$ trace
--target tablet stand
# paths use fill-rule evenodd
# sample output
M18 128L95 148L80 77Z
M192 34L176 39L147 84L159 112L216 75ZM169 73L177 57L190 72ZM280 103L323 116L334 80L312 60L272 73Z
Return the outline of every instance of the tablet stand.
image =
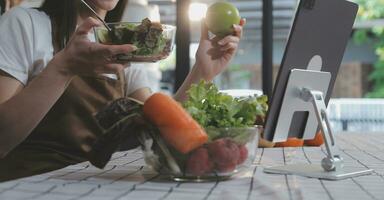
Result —
M321 164L296 164L280 166L270 167L264 169L265 173L286 174L291 174L323 179L334 180L338 180L357 176L370 174L373 170L369 169L357 171L355 170L346 170L343 166L343 159L339 154L336 147L336 141L333 135L326 111L326 106L323 94L327 92L331 76L329 72L293 69L289 78L275 131L275 136L274 141L285 141L288 136L288 132L294 112L299 111L308 111L308 118L306 126L304 130L303 139L313 139L319 125L321 130L326 150L326 157L322 159Z

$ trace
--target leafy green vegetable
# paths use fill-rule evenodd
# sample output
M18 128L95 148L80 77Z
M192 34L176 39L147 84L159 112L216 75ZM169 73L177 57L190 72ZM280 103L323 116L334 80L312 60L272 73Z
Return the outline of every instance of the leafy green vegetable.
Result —
M232 96L219 92L218 88L213 84L202 81L198 84L192 85L188 92L189 98L183 105L184 107L197 122L205 128L233 128L250 127L254 125L258 117L264 118L267 110L268 109L266 96L251 96L243 98L233 98Z
M136 55L154 55L159 54L163 52L164 48L166 48L166 45L167 39L162 36L157 39L155 47L151 48L152 47L147 47L144 43L136 41L132 44L139 48L133 53Z
M110 31L103 29L97 29L96 33L98 41L104 44L115 44L119 45L126 44L131 44L135 45L138 49L134 52L130 53L130 55L141 56L151 56L156 55L170 51L170 41L163 34L163 27L160 23L152 22L147 18L142 20L141 24L138 25L130 23L112 24L111 26L112 30Z

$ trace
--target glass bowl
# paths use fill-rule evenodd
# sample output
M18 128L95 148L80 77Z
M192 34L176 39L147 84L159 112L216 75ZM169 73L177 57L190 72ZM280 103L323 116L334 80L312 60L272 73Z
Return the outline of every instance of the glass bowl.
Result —
M227 179L236 174L248 169L255 159L256 155L261 127L256 126L245 128L209 128L205 130L209 136L209 141L201 146L186 154L181 153L172 147L166 144L157 131L153 131L146 135L142 135L141 140L144 157L146 164L160 174L170 178L176 181L191 181L195 182L212 181ZM181 134L186 132L191 130L180 130Z
M129 54L125 54L117 55L118 60L136 62L155 62L167 58L173 49L175 41L176 27L171 25L166 25L150 21L146 23L144 21L141 23L126 22L112 23L108 23L108 25L112 30L110 33L104 26L96 27L95 26L94 31L96 42L108 45L113 45L132 44L139 48L136 51Z

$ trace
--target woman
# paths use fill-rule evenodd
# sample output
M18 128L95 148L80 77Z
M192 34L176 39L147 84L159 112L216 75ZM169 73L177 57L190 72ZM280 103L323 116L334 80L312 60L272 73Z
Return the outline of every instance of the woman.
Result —
M135 51L136 47L132 45L104 45L92 42L89 36L93 27L100 26L100 22L94 19L89 11L81 5L79 0L68 0L64 1L46 0L40 9L14 8L0 18L0 24L0 181L37 174L57 169L80 162L98 158L91 155L93 142L103 134L92 115L111 101L123 97L129 96L144 102L152 93L145 84L142 74L130 73L127 63L116 61L115 55ZM197 61L184 83L174 98L179 101L186 100L186 92L192 83L195 83L202 79L210 81L226 67L236 51L242 31L241 25L234 25L234 34L214 43L209 39L207 28L203 26L200 44L196 57ZM122 0L88 0L87 2L108 22L119 21L126 1Z

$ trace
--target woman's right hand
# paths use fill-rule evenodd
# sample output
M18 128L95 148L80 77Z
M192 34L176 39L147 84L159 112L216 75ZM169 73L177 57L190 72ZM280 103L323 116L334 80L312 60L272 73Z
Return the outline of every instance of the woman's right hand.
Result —
M104 45L99 43L91 42L88 38L88 33L96 26L101 26L100 22L93 18L89 17L79 26L71 37L65 48L57 54L55 56L52 61L59 67L59 71L63 72L69 75L91 75L103 73L113 73L123 69L124 67L128 66L128 62L124 62L116 60L116 55L121 54L126 54L134 51L138 48L130 44L122 45Z
M27 138L63 94L74 76L77 75L93 75L99 73L112 73L124 67L128 63L121 63L112 59L116 54L127 53L134 51L135 47L131 45L122 45L118 46L108 45L104 45L92 42L88 38L88 34L92 28L99 25L98 21L89 18L75 31L65 49L56 54L41 73L29 81L25 87L18 81L4 72L0 74L0 160L18 145Z

